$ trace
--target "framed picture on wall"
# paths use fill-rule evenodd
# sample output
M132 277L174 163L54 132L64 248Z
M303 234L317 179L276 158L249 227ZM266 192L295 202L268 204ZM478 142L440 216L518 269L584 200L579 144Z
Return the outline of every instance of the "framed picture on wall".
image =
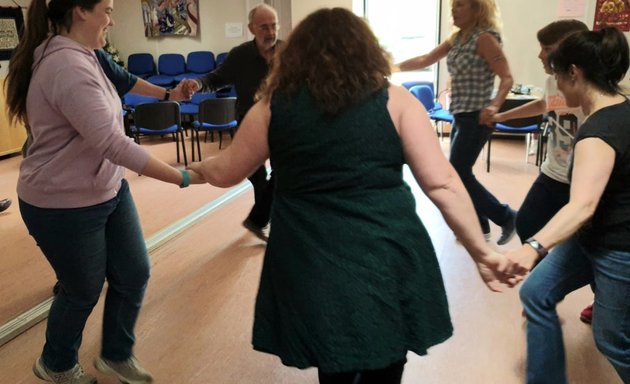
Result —
M196 36L199 24L199 0L140 0L142 9L143 21L145 33L145 37L171 36L173 35Z
M23 15L21 7L0 7L0 60L9 60L14 50L17 46L22 33L23 23Z

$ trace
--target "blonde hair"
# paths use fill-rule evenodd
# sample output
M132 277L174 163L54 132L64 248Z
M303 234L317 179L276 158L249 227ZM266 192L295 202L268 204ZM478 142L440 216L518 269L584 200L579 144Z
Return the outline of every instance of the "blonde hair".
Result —
M500 11L495 1L496 0L467 0L470 4L471 8L477 12L476 22L474 28L476 29L485 30L490 29L500 33L502 26L500 18ZM454 30L448 40L452 42L459 33L460 29L454 26ZM455 0L450 0L451 7Z

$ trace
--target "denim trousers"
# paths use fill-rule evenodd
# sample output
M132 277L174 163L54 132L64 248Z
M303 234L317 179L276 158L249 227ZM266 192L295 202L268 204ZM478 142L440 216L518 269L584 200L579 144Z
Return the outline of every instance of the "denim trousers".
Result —
M60 289L52 304L47 321L46 340L42 355L43 362L50 370L58 372L70 369L78 362L78 352L82 339L82 333L88 317L99 299L106 278L108 283L103 319L101 355L108 360L119 361L130 358L135 340L134 329L150 274L150 263L137 212L126 180L122 180L121 188L116 197L103 203L87 207L67 209L38 208L20 200L20 211L26 226L54 270L60 285Z
M506 204L502 204L478 181L473 173L473 167L481 151L492 133L493 129L484 125L479 125L479 112L473 112L459 113L455 115L451 133L450 161L460 177L472 200L483 230L485 234L490 231L488 219L500 226L505 224L511 219L512 213L510 209Z
M561 326L555 307L567 294L588 284L594 283L595 298L593 308L592 328L595 342L599 351L605 355L625 383L630 383L630 252L610 250L601 248L587 249L574 236L565 242L555 247L532 271L520 290L520 297L524 307L527 319L527 384L562 384L567 383L564 349Z

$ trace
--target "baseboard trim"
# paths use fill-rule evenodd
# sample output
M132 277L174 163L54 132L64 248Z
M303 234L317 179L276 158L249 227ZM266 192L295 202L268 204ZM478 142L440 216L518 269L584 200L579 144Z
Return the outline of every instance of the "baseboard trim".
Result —
M192 213L156 233L144 241L150 254L171 239L179 234L219 208L233 200L252 187L248 181L245 181L230 190L211 202L198 209ZM0 346L4 345L38 323L47 318L54 297L50 297L41 303L30 309L24 312L0 327Z

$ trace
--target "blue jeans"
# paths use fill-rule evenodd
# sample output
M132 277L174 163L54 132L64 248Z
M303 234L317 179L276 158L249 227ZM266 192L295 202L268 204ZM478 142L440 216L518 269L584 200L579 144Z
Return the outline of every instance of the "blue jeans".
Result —
M60 289L52 304L47 321L46 340L42 355L45 366L54 371L64 371L73 367L78 361L78 352L82 339L82 333L87 319L97 302L106 278L108 283L103 319L101 355L108 360L119 361L132 357L132 349L135 342L134 328L140 310L150 273L150 263L137 212L127 182L123 180L121 189L115 198L98 205L71 209L52 209L38 208L20 200L21 215L28 229L54 270L60 285Z
M630 383L630 252L608 250L600 248L595 250L585 249L574 236L564 243L557 246L534 268L520 290L520 295L527 318L527 383L532 384L544 383L555 384L566 384L565 355L561 327L555 306L569 293L590 283L594 282L595 299L593 309L592 329L597 347L609 360L625 383Z
M480 153L492 133L493 129L479 124L479 112L467 112L454 115L454 121L451 132L450 162L458 173L472 200L484 232L486 233L490 231L488 219L498 225L503 226L512 218L512 211L508 206L499 202L474 176L472 169Z

